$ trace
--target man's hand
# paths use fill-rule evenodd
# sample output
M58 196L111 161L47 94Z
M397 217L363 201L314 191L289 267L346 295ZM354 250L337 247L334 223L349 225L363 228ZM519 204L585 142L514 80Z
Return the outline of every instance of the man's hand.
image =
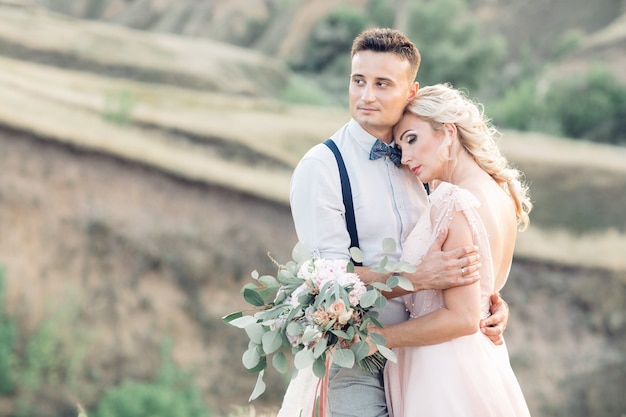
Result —
M417 267L416 273L408 274L404 274L412 283L415 291L433 289L445 289L463 285L468 285L477 281L480 277L476 273L480 267L478 248L475 246L466 246L447 251L442 250L443 245L448 235L448 230L446 227L438 236L436 240L430 248L422 261Z
M490 309L491 315L480 322L480 330L496 345L500 345L504 343L503 333L508 322L509 316L509 311L508 304L501 298L499 294L496 293L491 296L490 303L491 301Z

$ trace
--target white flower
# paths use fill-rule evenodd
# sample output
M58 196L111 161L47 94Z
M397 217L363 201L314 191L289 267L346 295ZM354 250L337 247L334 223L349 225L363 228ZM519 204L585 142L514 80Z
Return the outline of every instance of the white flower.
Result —
M314 258L306 261L300 267L298 274L299 277L311 282L314 286L319 287L323 286L328 280L334 280L347 273L347 267L348 261L339 259L329 260L331 259L320 259Z
M304 345L305 347L309 348L313 346L324 336L317 326L313 325L306 326L302 335L300 339L300 343Z
M350 285L352 285L352 289L348 294L351 306L355 306L359 304L362 296L366 293L367 290L365 285L360 279L357 274L353 273L346 273L339 278L338 281L343 287Z

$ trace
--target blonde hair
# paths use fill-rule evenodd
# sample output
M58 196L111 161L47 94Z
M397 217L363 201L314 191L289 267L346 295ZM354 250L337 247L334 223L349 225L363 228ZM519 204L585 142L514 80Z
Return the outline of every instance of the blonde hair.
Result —
M500 137L500 133L486 116L482 104L473 101L460 91L454 88L449 84L439 84L418 89L416 96L409 104L405 111L413 114L430 123L434 130L443 130L443 123L453 123L457 129L460 145L472 156L479 166L493 178L511 197L515 205L518 222L524 230L529 224L529 213L532 209L528 188L523 177L523 173L510 165L497 146L496 139Z

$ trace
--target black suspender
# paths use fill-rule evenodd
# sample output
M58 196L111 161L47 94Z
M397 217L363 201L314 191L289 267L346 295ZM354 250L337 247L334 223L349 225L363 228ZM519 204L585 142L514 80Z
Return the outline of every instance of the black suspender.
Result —
M333 153L337 161L339 170L342 190L343 201L345 209L346 224L351 240L350 247L359 247L358 235L356 225L353 202L350 182L344 162L340 152L335 143L332 139L327 139L324 143ZM362 266L362 264L354 261L353 262L355 266Z

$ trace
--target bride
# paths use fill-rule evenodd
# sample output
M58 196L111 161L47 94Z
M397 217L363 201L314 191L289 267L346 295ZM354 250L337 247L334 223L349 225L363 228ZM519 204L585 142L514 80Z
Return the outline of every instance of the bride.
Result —
M374 330L386 338L387 346L394 349L398 359L396 363L388 362L385 371L385 388L390 417L406 417L418 415L433 417L478 416L482 417L529 416L529 411L517 380L510 365L506 344L497 346L479 331L479 321L489 314L489 294L500 291L505 283L511 267L518 224L528 225L528 214L532 206L518 171L510 167L495 143L496 129L492 127L479 106L448 85L439 84L421 89L394 130L396 145L402 149L402 161L420 180L431 184L433 191L429 197L429 208L404 243L403 260L417 264L442 228L450 230L443 249L474 243L478 246L481 257L480 280L475 284L443 290L421 291L403 297L411 319L401 323Z

